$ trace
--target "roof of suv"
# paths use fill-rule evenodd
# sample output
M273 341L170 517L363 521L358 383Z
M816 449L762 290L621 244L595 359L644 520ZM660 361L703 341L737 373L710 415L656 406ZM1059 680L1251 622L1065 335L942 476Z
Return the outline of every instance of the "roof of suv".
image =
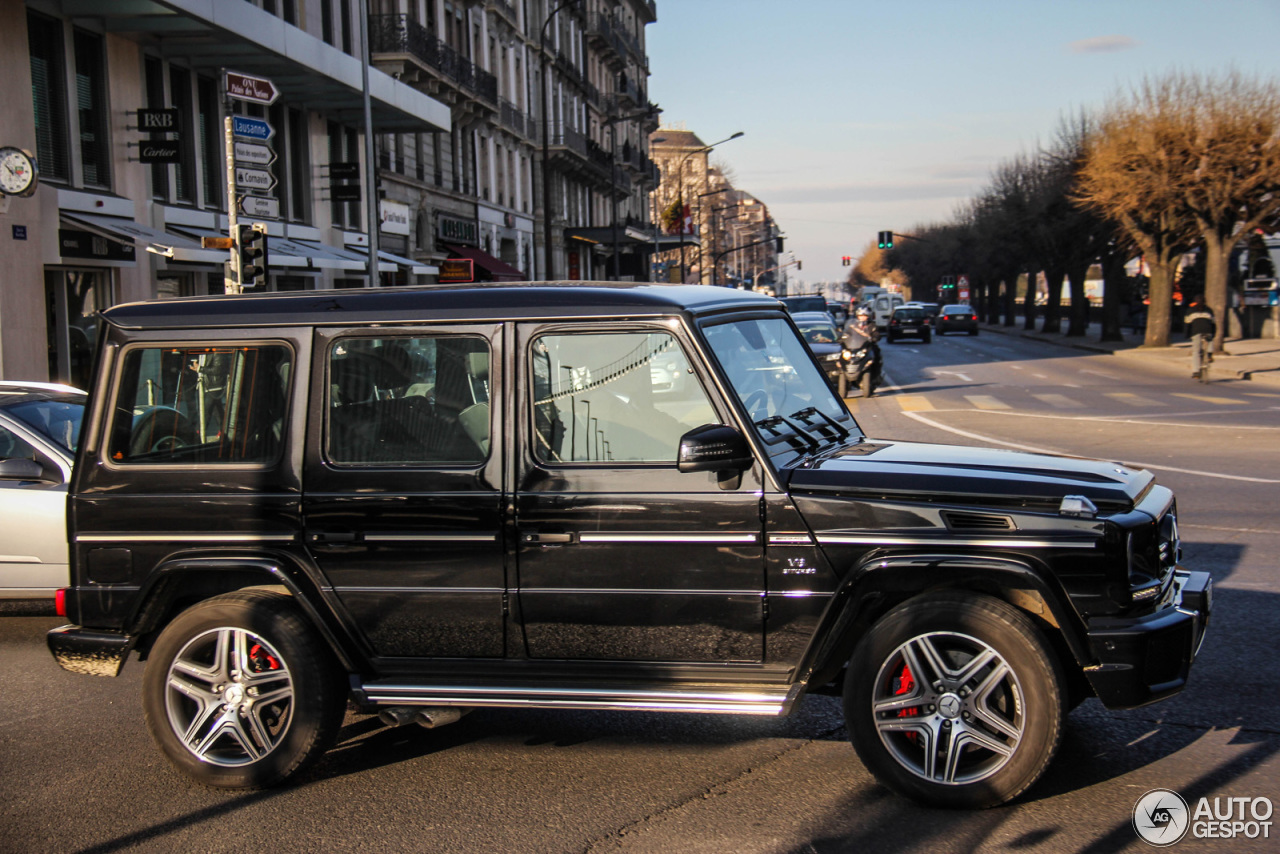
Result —
M728 310L782 308L774 297L724 287L605 282L520 282L504 284L363 289L341 289L161 300L123 304L103 311L103 318L119 328L139 329L289 326L294 325L334 325L367 322L410 322L428 320L491 320L573 316L662 315L681 310L699 314Z

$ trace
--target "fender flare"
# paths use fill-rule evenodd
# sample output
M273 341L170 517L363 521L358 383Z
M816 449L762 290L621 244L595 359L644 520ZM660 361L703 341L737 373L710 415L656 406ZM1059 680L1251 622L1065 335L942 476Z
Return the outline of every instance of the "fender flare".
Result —
M1054 628L1078 666L1083 667L1091 662L1084 621L1073 608L1065 591L1046 569L1039 569L1030 561L1022 558L948 553L886 555L882 553L865 556L845 577L833 596L815 640L797 668L797 681L808 684L823 684L836 676L847 661L859 639L882 614L899 603L921 593L941 589L969 590L996 596Z
M146 585L138 591L138 606L126 623L128 634L137 636L151 633L162 627L164 615L180 592L180 580L195 575L224 577L231 573L262 577L257 583L236 585L228 589L242 589L246 587L280 586L293 598L305 616L330 648L341 666L349 673L362 672L368 668L357 644L343 624L340 617L327 608L323 610L316 603L325 599L320 589L301 567L290 568L294 561L282 556L245 555L189 556L178 555L162 561L148 577Z

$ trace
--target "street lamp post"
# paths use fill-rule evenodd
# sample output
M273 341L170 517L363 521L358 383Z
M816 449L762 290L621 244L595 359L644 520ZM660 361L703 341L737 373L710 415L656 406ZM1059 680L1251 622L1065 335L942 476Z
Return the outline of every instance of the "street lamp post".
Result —
M701 211L702 199L709 196L715 195L733 190L734 188L730 186L726 186L719 189L706 192L698 195L698 209L699 211L698 220L702 221ZM704 249L703 242L700 238L698 257L699 265L699 285L703 280L703 267ZM716 229L713 224L713 239L716 233ZM715 210L713 207L712 212L714 215ZM714 273L713 275L713 285L714 283Z
M679 246L680 268L680 283L684 283L686 272L684 248L685 242L684 238L685 232L683 217L684 206L683 201L683 166L693 155L711 150L717 146L744 136L745 132L739 131L727 138L711 144L703 146L687 153L681 160L677 171L678 181L678 204L680 219L680 241Z
M549 135L548 92L549 88L547 50L546 45L547 29L558 12L579 0L562 0L547 16L542 26L540 34L540 55L542 123L542 150L544 237L544 255L546 280L555 280L552 256L552 230L551 182L549 164Z

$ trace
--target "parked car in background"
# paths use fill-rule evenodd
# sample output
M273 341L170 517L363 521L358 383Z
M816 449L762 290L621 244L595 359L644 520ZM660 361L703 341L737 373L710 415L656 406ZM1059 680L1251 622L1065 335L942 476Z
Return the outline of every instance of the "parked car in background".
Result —
M819 295L797 295L782 297L780 300L788 312L794 314L802 312L827 312L827 302L825 298Z
M963 331L971 335L978 335L978 317L975 311L969 305L948 305L943 308L936 319L936 332L940 335L955 331Z
M894 310L889 320L886 335L889 342L893 343L901 338L908 337L919 338L925 343L930 343L932 334L932 319L922 308L902 306Z
M809 349L814 355L828 380L835 387L842 371L841 362L841 352L843 348L838 331L831 316L825 312L805 312L793 314L792 318Z
M85 392L69 386L48 383L0 382L0 543L0 599L53 599L56 590L69 584L65 509L67 489L86 400Z

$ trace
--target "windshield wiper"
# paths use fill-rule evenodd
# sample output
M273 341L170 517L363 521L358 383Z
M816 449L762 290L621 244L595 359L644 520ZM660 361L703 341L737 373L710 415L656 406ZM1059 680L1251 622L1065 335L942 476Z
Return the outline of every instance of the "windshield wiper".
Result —
M809 406L794 413L789 418L800 419L806 426L810 425L809 419L816 415L828 424L833 431L836 439L843 441L851 435L850 431L825 413L813 406Z
M788 416L774 415L754 422L755 426L771 432L776 436L785 438L792 442L797 448L812 451L816 450L823 444L809 432L805 426ZM791 428L792 433L786 436L780 431L775 429L781 425L785 425Z

